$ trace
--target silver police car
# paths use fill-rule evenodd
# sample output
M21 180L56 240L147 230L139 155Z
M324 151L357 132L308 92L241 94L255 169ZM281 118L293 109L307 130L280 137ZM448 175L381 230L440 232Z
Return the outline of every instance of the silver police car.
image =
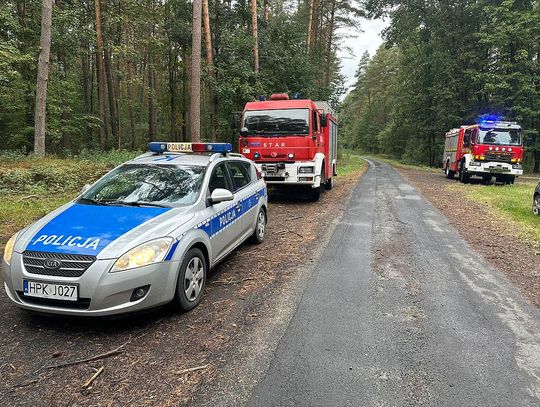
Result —
M249 237L256 243L263 243L267 221L267 192L265 182L251 161L240 155L230 153L232 145L217 143L150 143L150 152L115 168L91 186L84 188L80 196L14 235L6 245L2 266L2 274L7 297L20 308L46 313L103 316L142 310L171 302L178 310L191 310L201 301L208 271ZM188 154L197 151L207 154Z

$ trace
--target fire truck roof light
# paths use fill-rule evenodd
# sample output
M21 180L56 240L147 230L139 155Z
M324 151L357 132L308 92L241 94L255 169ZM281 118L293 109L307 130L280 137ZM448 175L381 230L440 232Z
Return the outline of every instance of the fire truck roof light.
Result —
M274 101L277 100L288 100L290 99L288 94L286 93L277 93L271 95L270 100Z
M266 101L266 96L264 95L260 95L259 97L259 101Z
M295 101L296 100L300 99L301 96L299 92L294 92L296 93L293 93L292 97Z
M150 151L158 154L166 152L177 152L186 153L195 152L228 153L232 151L232 145L229 143L188 143L166 142L151 142L147 145Z

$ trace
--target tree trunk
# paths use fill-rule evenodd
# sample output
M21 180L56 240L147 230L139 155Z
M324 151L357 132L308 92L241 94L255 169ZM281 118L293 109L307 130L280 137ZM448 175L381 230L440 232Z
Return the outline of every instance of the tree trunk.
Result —
M209 7L208 0L203 0L203 13L204 31L206 51L206 62L208 67L209 75L211 80L208 89L208 96L210 108L211 141L216 142L216 100L214 87L215 85L215 72L213 64L213 53L211 32Z
M105 108L105 74L103 50L103 40L101 22L101 7L100 0L94 0L95 12L95 22L97 46L96 55L96 62L98 75L97 79L98 83L98 93L99 115L102 122L100 129L99 142L101 150L105 150L107 146L107 140L108 136L107 131L107 124Z
M255 74L259 74L259 50L258 41L257 10L257 0L251 0L251 21L252 25L253 47L254 70Z
M200 116L201 108L200 104L201 94L200 90L201 86L200 80L201 76L201 40L202 32L201 22L202 0L193 0L193 19L192 52L191 93L191 116L190 120L191 126L191 140L195 142L199 142L201 138L200 135Z
M306 40L308 52L309 51L311 50L311 45L312 39L311 39L313 20L313 16L314 4L315 0L309 0L309 17L307 35L307 42Z
M270 14L269 0L264 0L263 7L264 22L268 22Z
M310 15L309 20L308 43L308 50L313 50L317 43L317 38L319 22L319 10L320 0L310 0Z
M332 0L331 5L330 19L329 22L328 35L326 51L326 59L327 57L324 82L325 87L330 85L331 68L332 58L332 48L333 38L335 27L334 28L335 18L336 0Z
M34 151L36 155L41 157L45 155L45 140L46 118L46 106L50 51L51 37L52 9L52 0L42 0L42 7L41 33L40 42L40 52L38 62L38 67L35 110L35 128Z
M127 82L128 80L127 87L128 101L127 103L128 107L128 111L130 130L130 146L131 150L135 150L135 133L134 116L133 111L134 95L132 89L132 64L129 59L127 62Z
M154 141L156 133L156 123L155 100L155 76L153 64L153 59L150 55L150 62L148 68L148 87L149 91L148 96L148 138L150 142Z
M117 107L116 93L113 78L111 67L111 63L110 59L109 50L104 50L104 61L106 76L108 94L109 106L109 114L111 123L111 127L113 138L120 145L119 127Z

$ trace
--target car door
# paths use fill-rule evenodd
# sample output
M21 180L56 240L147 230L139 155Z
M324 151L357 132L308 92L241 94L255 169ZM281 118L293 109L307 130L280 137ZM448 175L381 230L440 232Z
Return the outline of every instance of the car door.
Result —
M242 236L245 237L251 230L255 223L257 214L257 206L251 198L255 192L255 183L253 177L253 168L250 162L244 161L230 161L226 163L231 176L235 197L239 202L241 206L242 232Z
M243 231L241 215L241 203L235 194L234 200L215 204L208 206L209 215L209 232L211 245L214 256L214 260L218 260L225 255L237 244L241 237ZM228 170L224 161L216 165L213 170L210 178L208 190L208 196L210 197L213 191L218 188L226 189L234 193L233 184Z

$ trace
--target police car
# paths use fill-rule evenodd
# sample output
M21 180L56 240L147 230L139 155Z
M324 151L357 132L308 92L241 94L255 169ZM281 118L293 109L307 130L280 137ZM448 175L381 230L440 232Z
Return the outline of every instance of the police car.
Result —
M11 301L21 308L47 313L102 316L142 310L171 302L179 310L191 310L201 301L208 271L249 237L256 243L263 243L267 221L267 192L265 182L251 161L238 154L231 154L232 145L219 143L158 143L149 143L150 152L117 167L90 186L86 186L80 196L14 235L7 243L3 259L2 274L7 295ZM206 154L187 154L195 152Z

